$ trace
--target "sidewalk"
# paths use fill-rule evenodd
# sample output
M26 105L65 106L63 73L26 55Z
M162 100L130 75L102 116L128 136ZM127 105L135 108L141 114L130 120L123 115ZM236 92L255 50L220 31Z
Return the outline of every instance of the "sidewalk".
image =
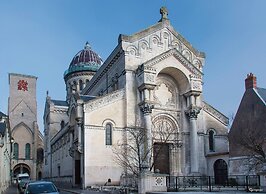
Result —
M110 192L99 191L91 190L90 189L84 190L76 188L66 188L68 189L60 188L59 186L60 191L65 191L70 193L79 194L106 194Z
M10 185L8 189L3 193L5 194L17 194L18 192L16 185L12 185L14 184Z

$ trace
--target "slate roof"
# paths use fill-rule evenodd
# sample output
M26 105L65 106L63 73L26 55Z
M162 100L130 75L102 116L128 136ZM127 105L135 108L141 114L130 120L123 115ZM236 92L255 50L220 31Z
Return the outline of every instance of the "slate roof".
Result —
M257 88L257 91L260 96L264 101L265 104L266 102L266 89L264 88Z
M80 98L85 102L87 102L97 97L85 95L80 95Z
M55 104L53 105L60 106L68 106L68 105L66 101L56 100L50 100Z
M6 129L6 123L0 123L0 133L3 137L5 135Z
M0 117L7 117L7 115L6 115L0 111Z

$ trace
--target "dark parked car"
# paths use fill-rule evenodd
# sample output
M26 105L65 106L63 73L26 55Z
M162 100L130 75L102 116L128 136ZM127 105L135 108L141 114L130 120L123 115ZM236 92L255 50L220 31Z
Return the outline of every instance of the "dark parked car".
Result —
M24 194L38 194L42 193L49 194L59 194L59 191L56 187L52 182L44 181L36 181L32 182L29 182L26 187Z

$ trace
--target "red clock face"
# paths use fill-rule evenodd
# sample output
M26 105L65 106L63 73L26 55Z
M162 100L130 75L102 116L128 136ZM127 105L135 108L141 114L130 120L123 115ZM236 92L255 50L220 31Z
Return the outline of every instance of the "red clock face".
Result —
M24 80L19 80L18 83L18 90L27 91L28 91L28 82Z

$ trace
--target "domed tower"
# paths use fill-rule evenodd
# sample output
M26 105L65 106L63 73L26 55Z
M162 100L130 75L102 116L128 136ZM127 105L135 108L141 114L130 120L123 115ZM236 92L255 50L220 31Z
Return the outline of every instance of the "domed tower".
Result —
M66 70L64 74L64 78L66 86L67 95L66 97L68 103L71 94L76 93L80 93L85 87L100 67L102 64L102 60L98 54L92 50L88 42L86 42L84 49L78 52L73 58L70 64L68 69Z

